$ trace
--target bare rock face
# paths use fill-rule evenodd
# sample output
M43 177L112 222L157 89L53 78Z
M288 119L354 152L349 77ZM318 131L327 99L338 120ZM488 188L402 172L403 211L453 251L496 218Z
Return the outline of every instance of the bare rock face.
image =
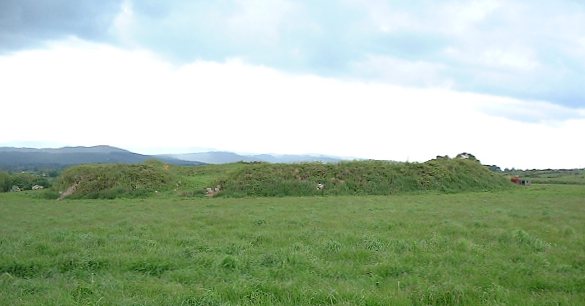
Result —
M60 200L61 200L68 196L72 195L76 191L79 184L79 182L77 182L72 185L65 191L61 193L59 198L57 199Z

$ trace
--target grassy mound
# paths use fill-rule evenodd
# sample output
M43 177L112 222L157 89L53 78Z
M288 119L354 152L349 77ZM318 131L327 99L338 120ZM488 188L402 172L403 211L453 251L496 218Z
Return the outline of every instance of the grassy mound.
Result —
M156 191L168 190L172 187L175 180L174 174L169 173L169 166L156 161L149 161L144 164L121 164L87 165L75 166L64 171L55 185L58 190L65 193L67 197L74 198L102 198L137 197L146 196Z
M217 182L222 188L221 195L233 197L256 196L306 196L323 194L340 195L384 195L408 192L427 191L453 192L493 190L509 187L510 183L503 176L493 173L476 161L463 159L437 159L421 163L398 163L382 161L356 161L333 164L310 163L298 164L251 164ZM318 183L324 185L323 191L317 188Z

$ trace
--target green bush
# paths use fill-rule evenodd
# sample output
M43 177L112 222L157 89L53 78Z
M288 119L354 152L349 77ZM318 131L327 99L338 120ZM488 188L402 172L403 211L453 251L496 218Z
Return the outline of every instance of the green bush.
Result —
M22 190L30 190L35 185L39 185L45 188L49 187L50 185L47 179L37 174L27 173L12 173L0 172L0 192L6 192L11 190L12 186L16 186Z
M37 198L44 199L53 200L58 199L60 195L59 192L51 189L45 189L40 192L36 194L35 194Z
M83 165L70 168L64 171L54 187L63 193L69 189L73 191L70 197L75 198L113 199L123 197L142 197L147 196L155 191L168 190L172 185L175 180L173 175L168 171L168 167L161 163L151 162L135 165L119 164L93 165Z
M0 172L0 192L5 192L9 191L12 185L11 184L11 178L9 174L4 172Z

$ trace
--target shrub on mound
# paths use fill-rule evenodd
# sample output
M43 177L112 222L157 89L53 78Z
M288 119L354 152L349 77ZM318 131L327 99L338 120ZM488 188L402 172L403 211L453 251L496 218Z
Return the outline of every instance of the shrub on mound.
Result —
M436 159L422 163L400 163L384 161L355 161L332 164L311 163L295 164L268 164L264 163L252 164L218 182L223 187L220 195L233 197L252 196L304 196L324 194L341 195L384 195L408 192L427 191L453 192L495 190L510 187L509 183L503 176L493 173L476 161L463 159ZM318 184L324 184L323 190L317 188Z
M163 163L154 161L150 161L143 164L118 164L84 165L76 166L68 169L63 172L55 186L60 192L66 193L66 196L73 198L106 198L131 197L139 197L149 195L155 191L168 190L172 185L175 180Z

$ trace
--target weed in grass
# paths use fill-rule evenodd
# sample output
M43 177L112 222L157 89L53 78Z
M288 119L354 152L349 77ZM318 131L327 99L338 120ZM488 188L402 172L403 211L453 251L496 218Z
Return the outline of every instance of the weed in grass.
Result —
M576 233L575 229L569 226L563 226L562 231L561 229L561 234L565 237L569 238L574 236Z
M26 278L32 278L37 277L41 275L41 268L38 264L32 263L7 262L0 265L0 274L4 273L11 277Z
M465 305L465 294L463 290L458 286L446 285L432 285L432 286L414 291L411 296L411 300L414 305Z
M510 290L507 289L495 283L493 283L488 286L484 288L481 288L480 300L482 304L489 305L504 305L509 299Z
M324 248L326 253L336 253L340 251L342 247L342 244L339 242L335 240L328 240L325 244Z
M372 251L382 251L385 247L385 245L383 241L376 237L366 236L368 237L364 237L363 241L363 245L365 249Z
M258 219L254 221L254 224L259 225L261 225L266 224L266 220L262 219Z
M220 265L221 267L228 270L235 270L238 266L238 261L235 257L231 256L226 256L221 260Z
M148 276L156 276L156 277L160 276L167 271L171 270L172 266L169 262L163 261L159 259L143 259L130 263L128 266L128 270L130 271L142 273Z
M89 302L89 299L93 297L94 293L94 291L90 286L83 284L79 284L81 285L77 285L72 291L71 294L76 303L80 303L87 304L85 303Z
M256 234L258 235L255 235L250 243L251 245L256 247L261 246L265 244L270 242L271 238L265 235L261 234Z
M84 259L73 257L59 259L56 265L60 273L75 272L79 271L90 272L96 272L105 269L109 266L108 262L104 260Z
M375 274L383 278L396 278L410 274L414 271L413 267L407 264L398 262L393 262L391 263L387 263L376 265L374 269L373 268Z
M546 250L552 246L548 243L540 239L529 234L523 230L515 230L512 235L515 240L519 245L528 247L534 251L541 252Z
M455 245L455 250L457 250L461 252L473 252L478 251L482 248L470 240L465 238L460 238L456 240Z

